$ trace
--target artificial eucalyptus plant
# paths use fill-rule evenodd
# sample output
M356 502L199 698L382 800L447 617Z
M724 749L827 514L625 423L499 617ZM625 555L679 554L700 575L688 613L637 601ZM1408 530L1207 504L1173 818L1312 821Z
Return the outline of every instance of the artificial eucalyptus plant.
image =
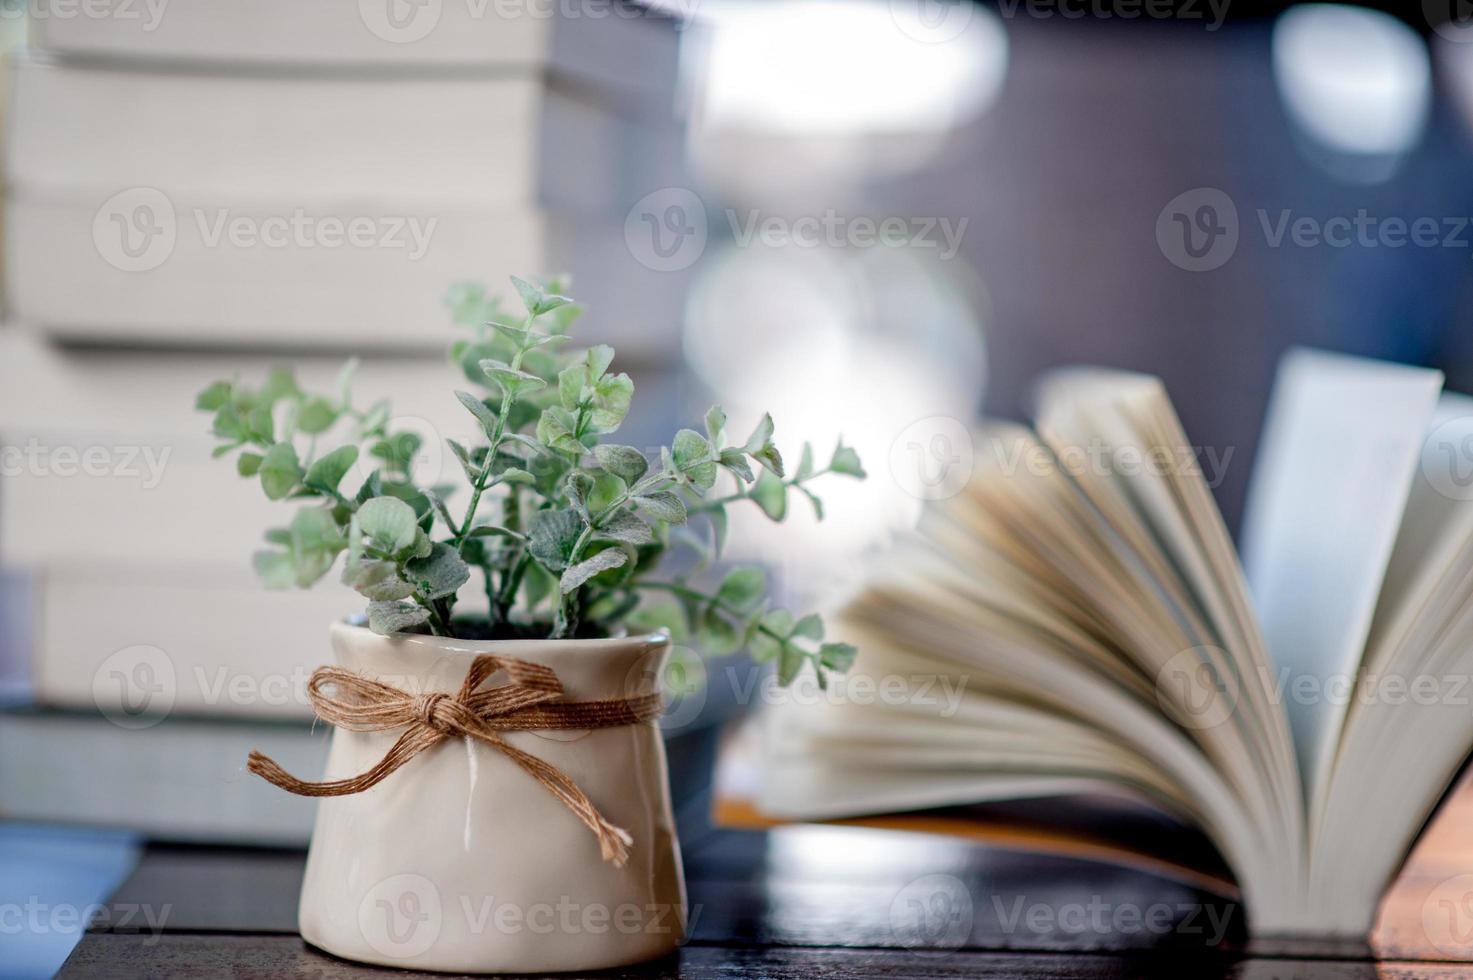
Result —
M475 391L453 392L481 429L474 446L447 440L469 488L416 483L412 465L421 443L414 433L391 431L388 403L356 408L350 394L354 363L346 365L332 394L304 392L287 369L272 371L260 387L218 380L198 395L197 408L212 413L217 457L235 452L239 475L258 481L269 499L303 502L288 525L265 533L271 548L255 553L254 566L269 587L309 587L326 576L345 552L342 580L368 599L367 622L376 633L419 632L471 638L604 637L624 623L637 630L663 627L711 655L746 647L759 660L776 660L783 684L811 663L821 684L829 670L846 670L856 653L848 643L825 642L821 619L771 607L762 570L740 567L717 577L709 570L727 538L727 508L749 501L775 522L785 519L790 494L804 495L822 519L822 504L808 484L825 474L865 477L857 452L840 442L826 464L819 467L808 444L791 474L773 442L773 421L766 414L744 442L729 443L724 412L715 406L706 414L703 432L684 428L655 455L610 441L629 411L634 385L627 374L610 372L614 350L602 344L569 355L558 352L581 309L556 281L540 285L512 277L525 313L510 317L480 285L458 284L446 298L455 322L471 332L451 346L450 356ZM463 588L474 583L484 591L485 613L457 617L454 610ZM357 489L342 485L362 456L374 467Z

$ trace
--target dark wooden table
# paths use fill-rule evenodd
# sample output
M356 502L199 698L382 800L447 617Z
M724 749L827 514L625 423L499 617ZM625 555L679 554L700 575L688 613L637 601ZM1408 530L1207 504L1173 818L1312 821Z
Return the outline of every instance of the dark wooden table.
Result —
M1075 858L1045 855L927 835L843 827L794 827L767 832L717 831L686 847L692 916L691 938L676 958L601 976L652 978L780 978L1165 977L1322 978L1472 976L1473 958L1473 890L1453 896L1466 903L1467 921L1441 919L1444 910L1462 915L1463 905L1438 902L1473 866L1468 832L1473 800L1453 799L1388 900L1371 944L1255 946L1244 941L1241 910L1234 902L1146 872ZM87 934L59 974L64 977L158 977L321 978L421 976L351 964L307 947L295 933L296 902L304 858L300 852L153 847L113 898L107 922Z

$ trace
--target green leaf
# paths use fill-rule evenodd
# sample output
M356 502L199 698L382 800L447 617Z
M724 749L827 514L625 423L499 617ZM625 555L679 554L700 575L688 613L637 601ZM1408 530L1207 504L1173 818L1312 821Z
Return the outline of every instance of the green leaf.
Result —
M587 371L587 383L596 384L605 374L615 355L615 350L611 346L602 344L590 347L585 352L584 361Z
M676 433L672 446L671 454L675 465L691 482L696 488L703 491L709 489L714 484L717 470L714 452L710 443L698 433L689 429L682 429Z
M757 606L766 595L766 579L764 573L758 568L746 567L732 570L725 576L717 590L717 599L741 611L747 611Z
M536 483L534 475L525 469L514 467L508 467L500 472L497 476L498 483L531 485Z
M314 396L304 403L297 418L297 425L301 432L311 435L319 434L329 429L337 420L339 414L337 408L324 398Z
M628 557L624 551L617 548L610 548L596 554L591 557L568 568L563 573L560 580L560 592L565 596L583 585L591 578L601 572L620 567L626 563Z
M316 460L308 469L303 483L308 487L329 494L335 494L341 481L357 460L359 453L357 447L352 445L345 445Z
M564 410L554 407L543 411L537 423L536 438L547 447L565 453L580 455L586 450L574 435L571 426L565 419Z
M765 446L770 443L775 427L770 413L765 413L743 447L747 453L755 455Z
M720 446L727 418L726 414L720 405L713 405L708 411L705 417L705 424L707 435L713 446Z
M476 485L480 478L480 470L473 463L469 452L464 445L453 439L446 438L446 441L463 470L469 482Z
M593 409L590 416L592 424L602 431L612 432L619 426L627 415L631 404L634 388L634 384L627 374L622 373L612 376L606 376L594 382Z
M288 552L263 550L254 553L252 562L255 571L267 589L288 589L295 585L295 567L292 557Z
M704 611L697 624L697 641L707 655L718 656L732 652L741 646L741 629L718 611L715 607L711 606Z
M394 562L381 560L368 560L347 564L342 575L342 582L371 600L386 601L405 599L413 595L414 587L400 578Z
M805 442L803 445L799 463L795 477L795 481L800 482L812 476L814 468L814 461L811 443Z
M828 669L840 672L848 671L852 667L857 655L857 649L851 644L839 642L821 644L818 654L819 662Z
M544 294L541 288L532 283L513 275L510 279L521 298L528 313L535 315L539 312L539 307L543 300Z
M754 474L745 454L741 449L726 449L719 452L718 463L748 483L754 481Z
M666 490L634 497L633 502L638 508L655 518L673 524L684 524L687 518L687 512L684 504L678 496Z
M784 466L782 458L775 445L768 443L759 450L751 454L764 468L777 477L782 477L784 473Z
M652 529L636 515L626 510L616 515L606 524L597 531L600 536L638 546L653 543L655 539Z
M587 370L585 364L578 364L563 369L558 374L558 387L559 401L564 408L571 410L578 406L582 398L582 394L587 381Z
M569 509L538 511L532 520L529 530L529 551L538 562L555 572L562 572L566 567L574 545L581 534L584 524L577 513Z
M832 472L862 479L866 478L866 473L861 463L858 453L851 447L845 447L841 439L835 449L829 468Z
M339 409L347 408L351 403L351 386L360 364L358 358L352 356L341 367L335 380L335 389L338 399Z
M276 500L283 499L295 488L303 474L294 447L289 443L275 443L268 449L261 462L258 471L263 489L269 499Z
M371 499L362 504L356 513L362 530L379 549L394 555L416 543L417 535L423 533L418 527L416 514L413 508L402 500L391 496L379 496Z
M218 381L211 384L200 392L196 397L195 406L197 410L216 412L229 402L233 393L233 386L230 382Z
M443 543L434 543L430 555L405 563L405 574L421 597L432 600L452 595L470 578L470 568L454 547Z
M495 437L494 436L497 419L495 412L480 399L468 392L457 390L455 394L457 398L466 409L475 417L488 439Z
M808 614L798 621L794 626L789 636L795 638L801 638L818 641L823 638L824 629L820 616L816 614Z
M628 446L609 444L598 444L593 449L593 454L599 465L608 472L620 478L628 485L632 485L648 471L648 461L637 449Z
M262 455L252 452L242 452L237 459L237 471L240 476L249 478L256 475L263 460Z
M782 480L769 471L763 471L750 493L751 497L768 517L774 521L782 521L786 515L787 505L787 487Z
M781 649L778 670L778 682L780 686L788 686L795 680L807 658L803 651L796 647L789 644L784 644Z
M427 609L411 603L400 601L371 601L368 608L369 629L378 634L383 635L408 631L428 621L429 613Z
M626 620L631 630L637 633L650 633L663 629L669 633L674 643L681 644L688 640L690 631L683 605L667 596L656 599L645 599L641 604Z
M546 386L546 382L541 377L512 367L504 362L493 359L484 359L479 362L480 369L494 380L507 393L514 397L524 391L534 391Z

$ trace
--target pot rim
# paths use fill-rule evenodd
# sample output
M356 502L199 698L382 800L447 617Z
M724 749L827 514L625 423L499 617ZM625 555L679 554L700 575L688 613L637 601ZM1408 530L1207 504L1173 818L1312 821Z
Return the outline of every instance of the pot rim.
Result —
M610 654L635 646L653 648L672 645L671 634L666 630L659 630L652 633L598 638L577 638L561 639L527 638L487 640L465 639L425 634L400 632L389 634L374 634L364 622L354 622L362 616L346 616L331 623L330 631L336 633L340 631L374 637L398 645L402 644L431 648L442 653L456 653L472 655L489 654L513 654L516 649L532 645L545 650L562 650L581 649L591 654L600 653Z

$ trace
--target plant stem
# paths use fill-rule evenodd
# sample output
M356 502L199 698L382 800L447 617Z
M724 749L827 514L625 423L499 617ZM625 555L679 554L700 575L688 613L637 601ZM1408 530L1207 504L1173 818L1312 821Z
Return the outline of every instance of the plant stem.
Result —
M702 592L679 583L647 581L638 581L625 584L624 589L643 589L666 592L695 601L708 602L730 615L740 619L750 614L723 601L719 597ZM786 642L787 638L766 626L759 619L755 624L757 630L781 643Z

